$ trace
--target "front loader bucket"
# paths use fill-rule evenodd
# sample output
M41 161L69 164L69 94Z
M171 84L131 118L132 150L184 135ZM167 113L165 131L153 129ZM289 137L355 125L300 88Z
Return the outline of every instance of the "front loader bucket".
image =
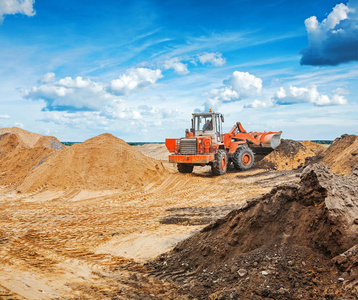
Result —
M281 142L280 137L282 133L281 131L279 132L259 133L258 134L257 139L261 140L261 145L259 146L255 145L251 145L250 148L254 151L255 155L255 161L258 161L262 159L280 145Z
M270 145L271 143L271 148L274 149L278 147L280 145L281 141L280 137L282 133L283 132L279 132L275 134L271 137Z
M260 135L256 138L259 139L261 141L262 145L262 147L275 149L276 148L280 145L281 142L280 137L282 133L282 131L278 132L273 132L258 134Z

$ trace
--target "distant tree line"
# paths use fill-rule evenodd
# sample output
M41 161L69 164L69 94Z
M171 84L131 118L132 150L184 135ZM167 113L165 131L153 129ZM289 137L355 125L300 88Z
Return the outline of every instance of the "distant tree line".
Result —
M319 144L332 144L333 142L333 140L311 140L311 141L316 143Z

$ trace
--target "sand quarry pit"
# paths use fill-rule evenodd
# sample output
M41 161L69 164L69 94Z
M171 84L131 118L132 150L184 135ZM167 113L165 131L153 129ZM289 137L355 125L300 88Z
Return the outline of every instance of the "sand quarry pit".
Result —
M13 128L0 131L0 273L0 299L180 299L199 298L226 299L232 295L233 299L291 299L294 292L315 297L320 292L326 297L348 299L356 287L356 234L356 178L354 166L346 177L333 174L323 165L274 170L267 165L244 172L231 170L224 176L212 177L207 168L194 168L193 174L180 174L166 159L167 153L163 144L131 147L121 140L109 134L104 134L67 148L57 147L52 139ZM351 157L357 157L349 153L349 161L340 160L340 164L352 164ZM316 158L323 161L325 153L319 153ZM245 269L248 275L238 274L239 269ZM316 288L305 289L306 285L313 284ZM295 218L303 222L298 224L290 220ZM353 147L348 146L350 153L356 153ZM339 151L336 145L329 153ZM312 150L316 145L303 145ZM343 200L345 193L350 197ZM263 270L270 275L262 275ZM218 271L211 270L215 265Z

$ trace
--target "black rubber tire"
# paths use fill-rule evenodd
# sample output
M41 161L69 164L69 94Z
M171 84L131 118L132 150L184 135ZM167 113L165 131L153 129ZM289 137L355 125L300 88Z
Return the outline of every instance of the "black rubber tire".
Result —
M214 161L211 166L213 176L219 175L223 175L227 172L228 162L228 158L226 152L223 150L218 150L218 151L215 155L215 161Z
M177 166L179 172L182 173L192 173L194 166L188 164L182 163L178 163Z
M246 147L239 147L234 154L233 153L232 159L235 169L242 170L248 170L253 167L254 163L254 154L252 150L250 148Z

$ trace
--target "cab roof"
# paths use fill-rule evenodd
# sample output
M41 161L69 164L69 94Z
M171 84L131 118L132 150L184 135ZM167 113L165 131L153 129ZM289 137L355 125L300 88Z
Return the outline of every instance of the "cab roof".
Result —
M209 112L207 113L194 113L191 115L196 116L208 116L217 115L221 115L221 113L215 112Z

